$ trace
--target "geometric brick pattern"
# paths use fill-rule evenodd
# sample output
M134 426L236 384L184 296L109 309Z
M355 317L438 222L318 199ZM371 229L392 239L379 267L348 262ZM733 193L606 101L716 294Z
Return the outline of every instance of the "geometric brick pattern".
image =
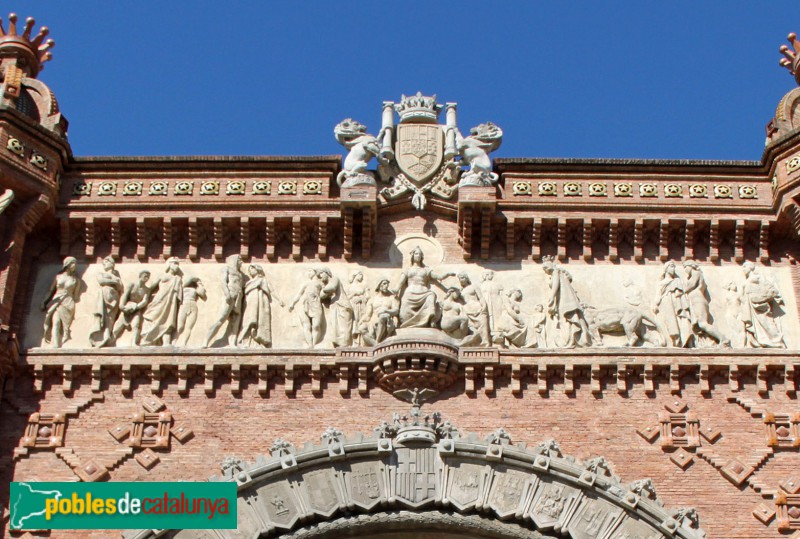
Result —
M800 447L800 413L788 414L780 414L765 412L763 418L766 429L767 445L771 447L790 448L795 448Z
M780 488L774 498L776 509L778 530L785 531L800 530L800 480L794 478L790 478L780 484Z
M181 444L185 443L193 437L193 431L189 425L182 422L174 424L172 414L166 411L167 405L160 399L152 395L145 398L141 404L145 412L140 412L133 415L130 423L117 425L107 432L120 444L124 444L133 450L143 450L136 453L134 457L137 463L147 470L151 469L160 462L160 458L155 451L169 451L171 438L175 438Z

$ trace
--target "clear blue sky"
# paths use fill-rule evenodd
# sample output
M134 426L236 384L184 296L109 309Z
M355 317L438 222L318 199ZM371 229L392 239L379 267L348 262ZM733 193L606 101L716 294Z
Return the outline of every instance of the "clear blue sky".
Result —
M461 131L486 120L500 124L506 135L497 157L576 157L761 159L765 127L781 97L795 85L788 71L778 66L778 48L791 30L800 33L800 2L486 2L395 2L208 1L138 2L82 1L54 2L12 2L3 8L4 16L12 10L49 27L57 44L41 78L51 87L70 123L70 139L75 155L317 155L343 153L332 134L333 125L348 116L360 120L374 135L380 123L381 103L418 90L458 104Z

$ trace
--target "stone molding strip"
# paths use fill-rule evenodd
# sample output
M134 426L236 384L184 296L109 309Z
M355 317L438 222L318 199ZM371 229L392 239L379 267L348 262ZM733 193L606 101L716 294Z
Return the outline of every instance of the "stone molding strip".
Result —
M794 397L800 384L800 359L795 352L780 350L692 350L691 354L678 355L671 349L623 349L601 348L567 350L519 351L460 348L452 380L464 380L466 393L473 396L479 389L490 395L499 387L510 385L513 394L520 395L525 391L537 391L544 397L552 390L571 394L589 389L596 395L610 390L623 394L641 384L649 395L666 389L678 395L688 381L699 384L702 393L710 395L717 386L726 385L734 392L753 384L762 395L781 390ZM230 391L237 395L246 384L257 383L260 395L267 397L271 379L276 377L287 395L294 395L305 378L311 378L311 391L315 394L338 389L344 396L354 389L364 396L379 382L384 370L369 349L308 350L186 350L155 347L151 349L31 350L21 355L18 368L33 370L35 390L42 391L45 377L56 376L65 394L77 389L79 378L89 376L93 391L102 391L111 373L120 372L122 393L131 392L134 378L146 376L154 393L163 389L165 374L177 372L179 393L185 394L200 380L206 393L212 394L219 383L230 382ZM432 362L418 365L410 358L405 368L410 373L436 368Z

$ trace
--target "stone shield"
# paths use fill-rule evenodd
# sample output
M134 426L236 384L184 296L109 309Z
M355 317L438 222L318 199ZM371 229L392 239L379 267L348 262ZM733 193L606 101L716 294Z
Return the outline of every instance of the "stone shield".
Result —
M412 181L419 184L423 183L437 172L443 162L443 132L441 126L433 124L411 124L398 124L397 129L396 158L399 168Z

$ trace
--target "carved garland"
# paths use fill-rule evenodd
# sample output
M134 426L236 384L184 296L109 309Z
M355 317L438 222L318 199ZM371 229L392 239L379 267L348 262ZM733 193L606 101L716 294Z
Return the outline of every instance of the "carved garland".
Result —
M223 477L211 477L212 481L237 481L239 493L238 528L224 537L263 537L287 534L292 537L324 537L350 525L366 531L377 523L386 523L391 529L420 531L448 525L449 529L493 537L543 537L553 533L577 538L638 536L693 539L705 537L694 509L665 510L649 478L624 485L601 456L582 462L562 454L557 443L551 440L533 448L513 444L508 433L501 428L482 442L473 433L463 438L450 422L442 422L437 414L422 417L416 404L409 416L382 423L371 437L358 434L347 438L338 429L327 428L319 445L308 444L300 450L280 439L271 447L271 458L261 457L252 465L230 456L222 465ZM163 537L191 539L223 537L214 532L146 530L123 534L128 539Z

